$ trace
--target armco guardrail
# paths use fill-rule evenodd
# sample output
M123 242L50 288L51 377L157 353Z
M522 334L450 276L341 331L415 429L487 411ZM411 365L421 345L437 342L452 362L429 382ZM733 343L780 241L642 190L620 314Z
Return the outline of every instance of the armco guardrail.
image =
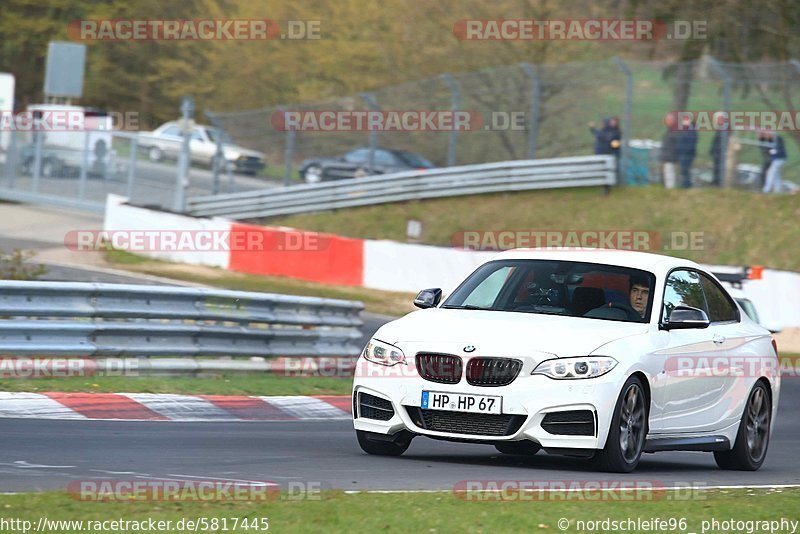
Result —
M423 171L411 171L315 184L307 184L257 191L191 198L188 202L188 211L195 216L222 216L238 219L275 216L403 201L486 193L588 186L609 186L616 183L616 162L614 156L584 156L565 158L512 161L453 167Z
M88 283L0 281L0 354L22 356L130 357L155 356L191 357L196 356L356 356L362 349L359 345L362 302L197 288Z

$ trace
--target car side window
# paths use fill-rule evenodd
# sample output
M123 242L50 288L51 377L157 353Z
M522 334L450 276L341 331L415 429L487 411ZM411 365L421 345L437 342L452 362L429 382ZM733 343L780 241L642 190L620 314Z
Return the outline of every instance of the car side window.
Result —
M709 318L712 323L718 322L737 321L738 315L736 307L732 301L716 283L706 275L701 274L701 281L708 306L708 312Z
M700 277L697 272L686 270L677 270L670 273L665 286L664 303L662 313L662 321L667 322L673 309L678 306L688 306L700 309L708 313Z
M162 135L175 136L181 136L180 128L176 125L172 125L162 130Z
M398 164L397 160L394 155L390 152L385 150L376 150L374 157L374 162L379 165L394 165Z
M352 151L345 154L344 159L345 161L353 163L359 163L367 161L369 154L369 149L358 149Z

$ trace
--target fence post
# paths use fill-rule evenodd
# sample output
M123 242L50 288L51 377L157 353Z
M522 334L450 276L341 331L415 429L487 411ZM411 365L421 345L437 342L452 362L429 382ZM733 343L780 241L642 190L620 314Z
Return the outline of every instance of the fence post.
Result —
M616 56L613 60L622 71L626 78L625 98L621 140L619 166L617 173L618 181L617 185L624 185L626 177L626 171L628 167L629 147L628 148L632 118L633 86L633 75L627 64L621 59Z
M521 68L529 78L532 86L529 111L530 117L528 122L529 128L527 154L527 159L535 159L536 155L538 130L540 115L540 79L535 67L527 63L522 63Z
M216 117L211 111L204 111L204 114L214 128L216 133L215 154L212 161L212 170L213 174L212 181L212 194L215 195L219 194L220 174L220 170L224 161L225 162L222 138L222 130Z
M372 128L369 132L369 143L368 168L368 173L371 175L374 167L374 155L377 145L377 137L378 131ZM371 111L379 111L380 109L372 93L360 93L361 98L363 99Z
M80 200L84 200L85 198L88 169L88 164L90 140L91 132L87 130L83 132L84 134L83 151L81 155L81 162L79 182L79 188L78 186Z
M453 78L450 74L445 73L440 76L442 80L446 83L451 92L451 111L458 112L460 108L461 96L460 88ZM456 151L458 136L457 129L453 128L450 133L448 146L447 161L447 166L454 166L456 162Z
M731 77L725 68L714 57L709 57L708 60L713 69L719 74L723 82L723 96L722 111L728 114L730 110L731 92ZM720 181L719 186L724 187L728 184L726 164L729 138L729 134L727 130L720 130L720 145L718 158L720 158Z
M126 195L129 200L133 200L135 175L135 170L138 159L138 146L139 134L137 133L130 138L130 155L128 171L128 181L126 191Z
M32 192L37 193L39 189L39 183L41 174L43 159L43 148L45 131L41 130L38 131L34 130L34 150L35 150L33 166L32 187Z
M296 139L296 129L287 127L286 130L286 141L284 153L284 163L285 167L284 174L283 185L286 186L290 185L292 176L294 151ZM287 110L282 106L277 108L280 113L284 114L283 121L285 127L287 123L285 114Z
M173 209L176 213L181 213L185 212L186 194L186 189L188 185L188 174L191 161L190 148L190 142L193 132L193 124L191 120L195 112L194 102L191 96L185 96L182 100L180 108L181 112L181 126L183 138L178 160Z

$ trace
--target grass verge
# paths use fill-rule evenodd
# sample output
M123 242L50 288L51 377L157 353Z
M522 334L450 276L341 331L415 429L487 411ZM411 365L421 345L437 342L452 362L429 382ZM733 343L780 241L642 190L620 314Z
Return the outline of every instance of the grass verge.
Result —
M672 532L702 532L703 521L779 521L783 518L796 521L800 507L800 489L774 490L754 489L750 490L707 490L683 500L680 493L668 492L649 501L592 499L582 500L568 498L543 501L467 501L449 492L431 493L377 494L366 493L348 494L338 491L324 491L313 501L282 498L269 502L231 502L221 503L199 502L89 502L73 500L63 492L26 493L13 495L0 495L3 517L31 521L31 530L44 515L49 522L46 531L58 533L79 532L76 526L55 525L52 521L67 520L89 521L126 520L163 520L172 522L167 531L177 531L176 526L180 520L217 519L217 529L197 528L201 532L241 531L252 532L264 529L241 528L243 518L262 526L261 518L265 518L271 532L349 532L356 531L423 532L517 532L530 531L553 532L579 532L579 521L600 521L607 518L618 521L659 520L676 524L671 528L661 527ZM639 530L634 527L624 531L657 531L653 528ZM601 528L589 530L584 524L583 532L605 531ZM232 529L234 518L238 518L239 528ZM713 532L737 531L729 528L718 529ZM225 517L227 530L222 528Z
M365 306L365 311L394 316L400 316L414 310L413 303L414 293L380 291L357 287L328 285L282 277L255 275L233 272L211 267L190 265L160 261L122 251L108 251L105 255L106 260L114 267L134 272L159 276L233 290L252 291L362 301Z
M662 241L651 240L651 251L711 264L745 265L754 264L774 268L800 271L800 247L795 246L800 235L796 221L800 220L800 197L792 195L768 195L730 190L668 190L657 186L614 189L608 196L599 188L520 192L457 197L371 206L320 213L289 216L260 221L264 224L292 227L353 237L405 241L408 219L421 220L423 227L422 243L453 247L455 236L464 231L542 231L589 230L598 231L621 230L657 232ZM672 232L702 232L702 245L696 250L676 250L677 240L669 249Z
M349 395L352 387L352 378L344 378L304 376L279 376L262 373L258 374L233 374L208 377L182 376L109 376L42 378L28 379L0 379L0 391L33 392L47 392L51 391L68 392L113 393L119 392L130 393L164 393L198 395Z

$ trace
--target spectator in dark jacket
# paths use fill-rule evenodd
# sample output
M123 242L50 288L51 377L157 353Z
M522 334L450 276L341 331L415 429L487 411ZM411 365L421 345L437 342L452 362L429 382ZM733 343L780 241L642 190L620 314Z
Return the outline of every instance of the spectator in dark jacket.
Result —
M762 192L766 193L773 192L780 192L781 188L781 181L780 170L787 158L783 138L779 135L769 132L771 139L771 147L769 151L771 159L771 162L767 171L764 187Z
M674 113L670 113L665 116L666 131L662 139L660 154L660 160L662 163L662 173L664 186L669 189L675 188L676 182L676 172L675 165L677 161L677 136L676 119Z
M680 165L682 181L682 186L687 189L692 187L691 180L691 168L696 155L697 136L697 132L694 125L689 117L683 117L677 134L676 145L676 152L678 161Z
M762 156L762 166L760 176L759 175L760 181L759 188L763 189L766 182L766 176L772 160L770 152L773 141L771 134L768 130L760 130L758 134L758 140L760 143L760 148Z
M618 118L614 117L610 119L604 119L602 128L598 130L593 123L589 123L590 130L595 137L595 154L602 155L610 155L619 156L621 142L620 144L621 135Z

